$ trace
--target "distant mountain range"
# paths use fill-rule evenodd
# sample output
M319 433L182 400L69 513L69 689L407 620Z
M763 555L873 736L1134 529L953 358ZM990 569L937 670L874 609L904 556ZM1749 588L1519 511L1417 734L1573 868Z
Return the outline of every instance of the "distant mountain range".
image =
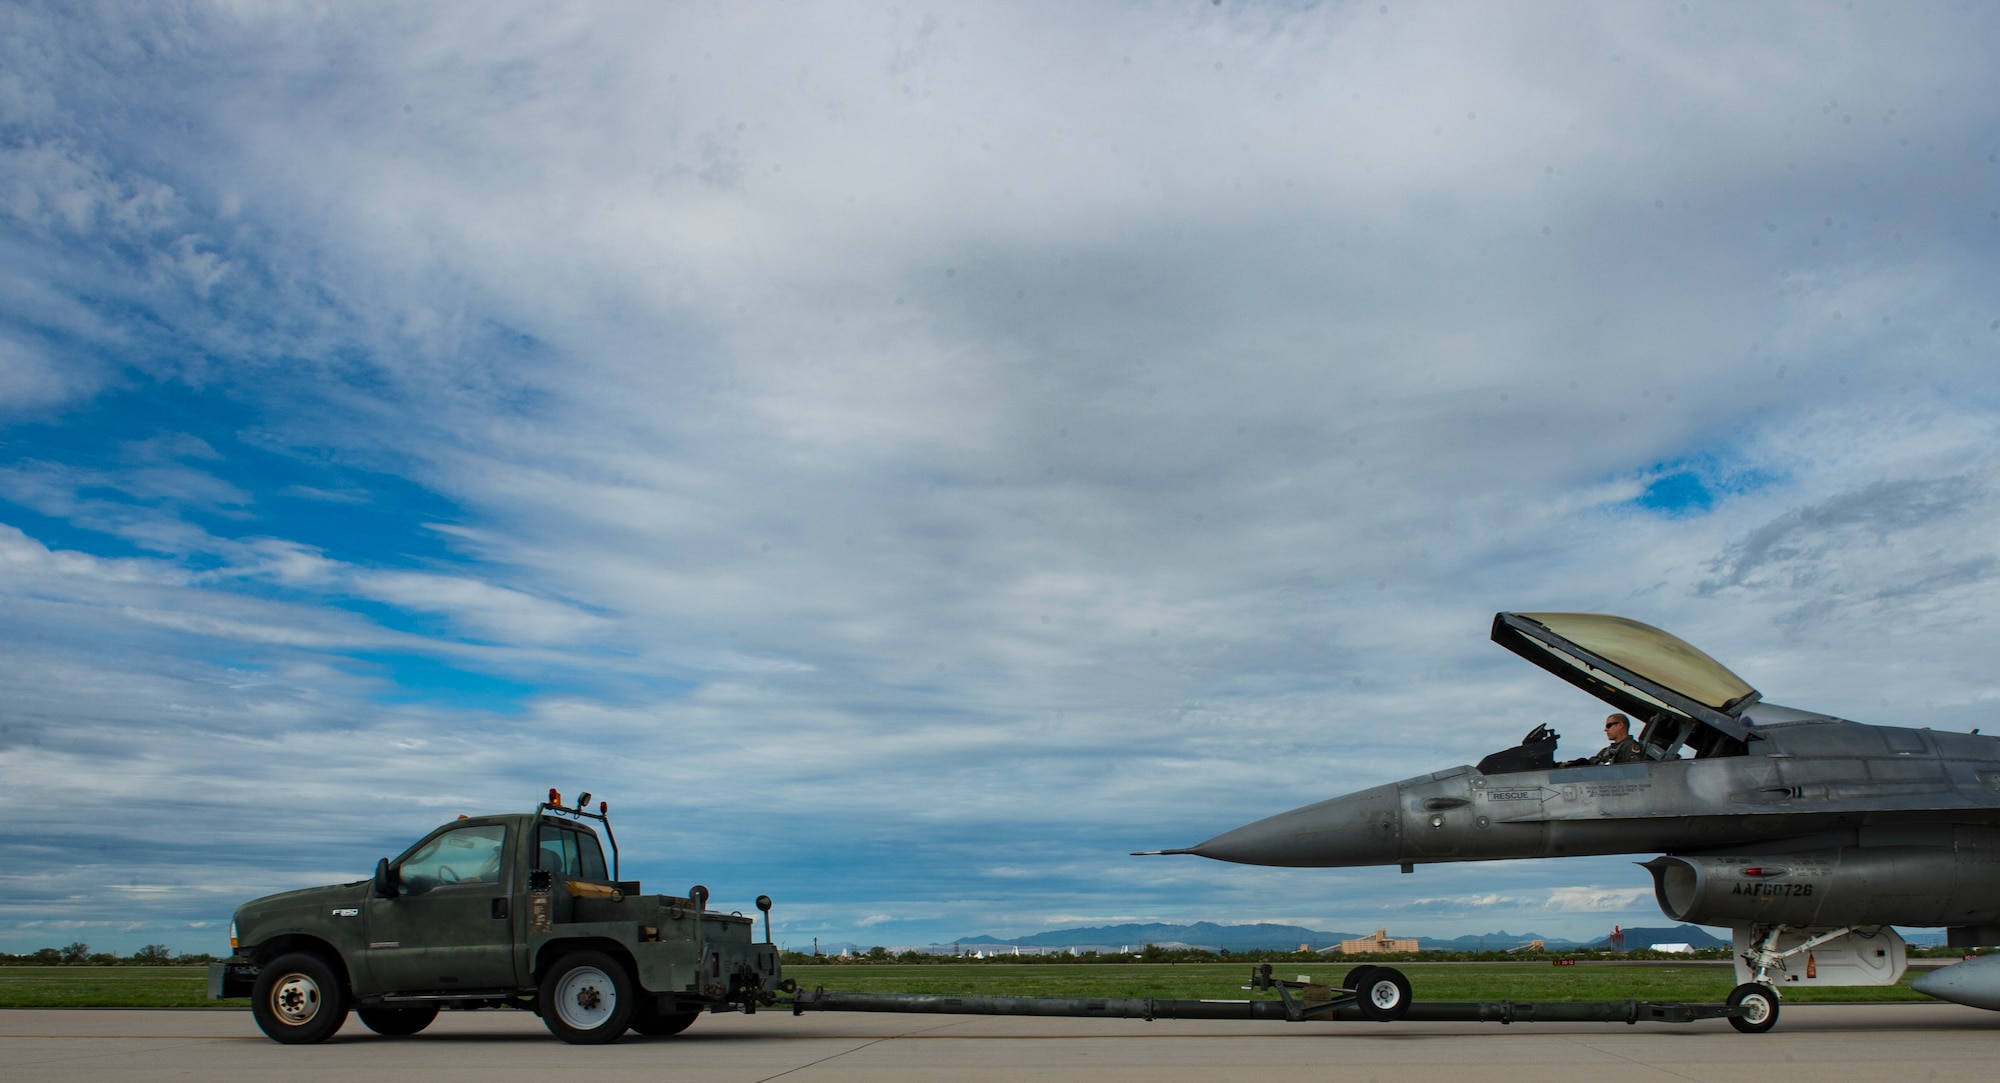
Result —
M975 934L948 943L927 945L930 950L948 950L954 946L969 951L1018 947L1045 950L1139 951L1146 945L1237 951L1266 950L1291 951L1304 944L1317 951L1366 934L1270 923L1231 925L1201 922L1187 925L1154 923L1061 929L1011 939ZM1452 938L1417 937L1421 950L1467 952L1504 950L1542 939L1549 950L1609 950L1609 936L1586 942L1503 931ZM1727 948L1730 940L1705 927L1683 924L1670 927L1634 927L1624 929L1624 948L1630 950L1661 944L1688 944L1696 948ZM1908 943L1919 946L1941 944L1945 940L1941 930L1902 930ZM826 944L823 949L830 953L842 950L843 944ZM863 944L844 945L854 951L867 950Z
M1302 943L1315 950L1367 935L1360 932L1317 930L1295 925L1262 923L1232 926L1203 922L1186 925L1154 923L1061 929L1008 939L978 934L953 941L963 948L1017 947L1044 949L1138 950L1146 944L1214 950L1296 950ZM1586 948L1605 949L1609 937L1586 943L1528 932L1518 933L1503 931L1450 938L1418 937L1419 946L1426 951L1462 951L1503 950L1541 939L1551 949ZM1687 943L1697 947L1727 946L1728 942L1698 926L1682 925L1674 927L1625 929L1625 945L1629 950L1657 943Z

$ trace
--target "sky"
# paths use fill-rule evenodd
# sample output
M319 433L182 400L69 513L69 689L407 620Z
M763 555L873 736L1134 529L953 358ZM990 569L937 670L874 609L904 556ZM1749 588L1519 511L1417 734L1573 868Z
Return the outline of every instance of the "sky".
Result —
M1573 756L1595 747L1603 706L1488 642L1495 611L1610 611L1671 630L1726 663L1773 701L1868 721L1968 730L2000 716L2000 9L1957 3L637 3L14 3L0 8L0 646L0 946L221 951L233 907L272 891L352 879L457 813L525 811L551 786L609 801L628 877L676 894L699 881L729 910L771 893L778 941L907 945L1130 921L1277 922L1431 937L1506 930L1583 939L1664 920L1631 857L1358 870L1266 869L1127 852L1191 844L1269 813L1479 758L1550 721Z

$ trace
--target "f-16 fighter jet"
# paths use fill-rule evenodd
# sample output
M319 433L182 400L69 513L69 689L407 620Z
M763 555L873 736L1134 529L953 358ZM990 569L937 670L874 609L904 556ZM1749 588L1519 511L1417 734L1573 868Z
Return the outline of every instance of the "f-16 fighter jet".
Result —
M1893 926L1945 926L1950 945L2000 945L2000 738L1860 723L1763 702L1755 689L1705 653L1657 628L1617 616L1579 613L1499 613L1492 624L1492 640L1642 723L1637 761L1559 766L1554 757L1558 735L1545 726L1472 766L1458 766L1281 813L1181 850L1147 851L1274 866L1348 867L1507 859L1645 853L1659 907L1674 920L1732 928L1739 984L1730 1001L1745 1007L1738 1029L1768 1030L1787 986L1894 984L1906 968L1905 945ZM2000 1011L2000 956L1988 956L1923 975L1912 988L1946 1000Z

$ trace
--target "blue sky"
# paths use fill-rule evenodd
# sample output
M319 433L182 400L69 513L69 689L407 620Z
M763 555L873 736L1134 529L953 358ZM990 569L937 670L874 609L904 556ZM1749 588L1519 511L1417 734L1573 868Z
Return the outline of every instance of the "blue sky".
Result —
M1600 707L1485 642L1497 609L1614 611L1671 629L1732 666L1773 700L1880 722L1994 726L2000 490L2000 26L1984 7L1940 4L1261 4L948 6L499 4L461 10L385 5L11 5L0 22L0 683L1 947L216 948L233 905L267 891L350 878L454 813L525 808L551 784L611 801L631 871L664 888L703 882L732 908L768 891L780 940L909 944L1123 921L1272 921L1445 936L1502 929L1581 937L1660 920L1642 873L1621 858L1396 870L1273 870L1129 857L1352 789L1477 759L1545 720L1587 742Z

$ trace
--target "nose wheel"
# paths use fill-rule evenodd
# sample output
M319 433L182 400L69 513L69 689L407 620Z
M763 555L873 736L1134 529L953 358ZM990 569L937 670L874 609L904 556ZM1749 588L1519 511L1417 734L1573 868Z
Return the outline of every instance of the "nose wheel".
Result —
M1732 1014L1729 1018L1730 1025L1742 1033L1762 1034L1775 1027L1779 1014L1779 997L1774 988L1768 985L1752 982L1739 985L1731 992L1726 1001L1728 1008L1742 1008L1741 1014Z

